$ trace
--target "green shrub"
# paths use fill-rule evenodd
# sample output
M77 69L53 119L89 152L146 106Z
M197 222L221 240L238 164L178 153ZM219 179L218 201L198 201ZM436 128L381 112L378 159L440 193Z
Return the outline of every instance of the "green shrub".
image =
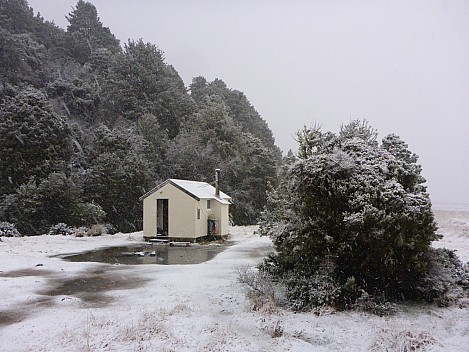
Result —
M50 228L48 232L48 235L72 235L74 232L72 228L64 223L58 223Z
M116 228L111 224L106 224L104 225L105 231L105 233L111 235L113 235L117 233L118 232Z
M21 236L17 229L16 229L15 225L8 222L0 222L0 237L17 237Z
M299 309L328 305L342 309L355 307L358 303L367 310L386 311L388 302L406 299L422 299L433 300L444 295L447 289L435 268L447 272L454 263L448 266L436 265L444 259L436 259L431 249L431 242L438 239L430 200L425 188L420 166L416 163L418 157L407 149L407 145L395 135L386 136L380 145L376 140L377 133L365 123L354 121L343 127L339 134L323 133L317 126L298 133L299 149L298 157L284 170L283 180L278 188L271 192L267 209L263 214L260 230L261 234L271 236L278 252L266 260L262 268L283 281L288 289L288 294L294 308Z
M94 224L100 223L106 216L105 212L100 205L96 204L93 201L88 203L78 203L73 210L72 215L74 219L76 225L87 226Z
M434 302L441 306L448 306L454 303L460 298L464 296L469 290L469 266L463 265L456 255L455 252L447 249L433 249L426 254L429 264L429 270L417 287L420 297L428 302Z

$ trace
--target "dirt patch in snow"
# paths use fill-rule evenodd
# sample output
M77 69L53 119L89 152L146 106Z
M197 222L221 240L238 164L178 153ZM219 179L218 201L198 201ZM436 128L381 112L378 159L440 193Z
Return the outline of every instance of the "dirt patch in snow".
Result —
M15 278L27 276L46 276L51 274L52 272L48 270L25 269L24 269L20 269L22 270L15 270L9 271L5 273L0 274L0 277L11 278Z
M90 271L83 271L79 275L71 277L60 275L48 270L26 269L9 271L1 275L0 277L15 280L30 276L43 276L47 277L45 288L35 292L37 296L28 299L20 304L16 305L15 309L8 309L0 310L0 326L4 326L23 321L30 316L43 310L55 306L57 302L66 303L76 303L82 308L102 308L114 302L114 298L106 294L110 291L115 290L127 290L142 287L148 280L127 272L123 272L119 267L100 267Z
M37 292L38 294L48 296L73 296L80 299L88 307L98 308L103 307L113 302L114 299L105 293L113 290L125 290L138 288L143 286L148 280L133 274L123 272L120 268L106 266L90 271L83 272L79 275L71 278L67 277L51 278L48 283L47 288Z
M28 316L33 314L45 308L51 307L53 304L51 297L42 297L29 302L27 302L16 309L12 310L0 310L0 327L20 322L27 318Z

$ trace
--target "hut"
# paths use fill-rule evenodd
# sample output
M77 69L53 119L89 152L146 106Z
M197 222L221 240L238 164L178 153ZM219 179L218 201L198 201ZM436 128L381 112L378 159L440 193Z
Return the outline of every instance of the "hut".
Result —
M232 198L219 190L220 170L216 169L215 187L205 182L175 179L168 179L145 194L139 199L143 201L143 233L145 238L162 238L174 240L195 240L208 235L219 236L228 235L229 227L229 206Z

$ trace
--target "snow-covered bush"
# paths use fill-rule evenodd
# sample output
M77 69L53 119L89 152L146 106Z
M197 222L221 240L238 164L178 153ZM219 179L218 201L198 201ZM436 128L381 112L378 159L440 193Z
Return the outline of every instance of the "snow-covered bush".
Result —
M396 304L390 302L383 296L371 296L366 292L362 291L361 294L349 308L351 308L357 311L366 312L374 314L380 316L386 316L393 315L397 310Z
M93 201L89 203L78 203L73 210L72 214L74 218L75 223L78 225L84 225L88 226L92 224L96 224L101 222L106 216L105 212L99 204L95 204Z
M421 297L430 302L435 302L440 306L448 306L457 302L459 298L466 296L469 291L469 267L461 262L453 251L446 249L433 249L426 254L429 262L429 270L423 279L419 284L417 288Z
M0 199L0 207L1 217L7 221L14 223L22 234L29 235L40 235L48 232L51 226L60 222L73 223L71 211L79 196L82 191L80 185L75 183L73 177L69 176L62 172L54 172L42 179L31 177L28 182L21 185L12 193L5 196L4 199Z
M441 350L442 347L434 337L428 331L415 331L404 329L402 330L394 328L383 328L378 331L371 346L367 350L370 352L393 351L405 352L412 351L428 351ZM435 345L441 347L436 349L430 348Z
M113 225L109 224L96 224L91 226L91 228L87 231L87 235L90 236L99 236L108 234L112 235L116 233L117 232Z
M244 286L247 298L251 301L251 309L255 311L259 310L270 313L276 311L277 307L281 304L283 295L277 284L273 282L272 277L264 271L258 271L248 267L237 268L237 281Z
M84 237L88 235L88 230L89 232L90 228L84 226L77 228L74 232L76 237Z
M17 229L16 229L15 225L8 222L0 222L0 237L17 237L21 236Z
M48 232L48 235L72 235L74 232L72 228L66 224L64 223L59 223L55 225L51 226Z
M104 234L106 234L106 230L105 225L99 224L94 224L96 225L92 225L87 234L89 235L87 236L100 236Z
M386 136L380 145L376 139L377 133L365 123L354 121L343 127L338 134L324 133L317 126L298 133L299 148L298 157L285 169L281 185L270 194L268 207L263 216L260 233L272 237L278 253L270 257L261 267L279 278L284 278L291 300L299 310L309 306L333 305L338 308L353 307L359 298L367 295L381 304L394 300L424 298L425 294L417 288L425 281L430 269L429 251L431 242L438 239L430 200L425 188L420 166L416 163L418 157L407 149L407 145L395 135Z
M106 224L104 225L105 231L105 233L111 235L113 235L117 233L117 231L115 227L111 224Z

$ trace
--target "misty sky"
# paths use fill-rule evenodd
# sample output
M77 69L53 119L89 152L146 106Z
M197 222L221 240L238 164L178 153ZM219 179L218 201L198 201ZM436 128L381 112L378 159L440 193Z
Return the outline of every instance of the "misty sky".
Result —
M380 139L390 132L399 135L419 157L433 203L469 203L469 1L446 0L362 1L241 0L235 1L213 0L90 0L97 8L101 21L124 43L129 38L153 43L165 52L167 62L175 67L188 86L193 77L201 75L210 80L221 78L230 88L242 90L273 131L278 146L285 151L298 149L293 136L298 129L316 122L326 130L337 132L340 126L354 119L367 119L379 132ZM28 0L29 4L46 19L66 29L66 16L78 0Z

